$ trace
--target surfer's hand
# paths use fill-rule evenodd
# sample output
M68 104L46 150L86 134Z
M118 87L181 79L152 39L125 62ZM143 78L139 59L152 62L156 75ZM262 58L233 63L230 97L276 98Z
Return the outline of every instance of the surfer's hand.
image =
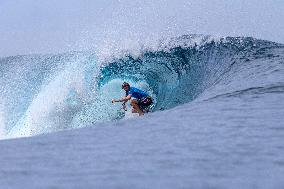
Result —
M112 103L116 102L116 100L114 99L112 99Z
M127 111L127 108L125 104L122 104L121 110L122 109L124 110Z

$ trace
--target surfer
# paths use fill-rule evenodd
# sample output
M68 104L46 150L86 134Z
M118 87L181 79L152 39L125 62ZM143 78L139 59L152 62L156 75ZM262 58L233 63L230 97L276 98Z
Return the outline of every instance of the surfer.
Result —
M117 102L123 102L123 108L126 109L125 104L127 101L131 100L131 105L133 107L132 112L133 113L138 113L140 117L142 115L143 115L149 111L149 107L153 102L152 97L150 97L147 93L140 89L134 87L130 87L129 83L125 82L122 85L122 90L123 88L126 92L126 95L120 99L117 100L115 99L112 100L112 103ZM130 100L133 96L134 99Z

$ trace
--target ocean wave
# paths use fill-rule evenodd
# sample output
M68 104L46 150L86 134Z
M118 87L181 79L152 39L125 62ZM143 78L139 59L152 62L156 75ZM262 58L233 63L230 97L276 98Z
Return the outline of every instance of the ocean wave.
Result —
M151 47L144 46L139 49L132 49L115 52L111 55L102 57L96 52L73 52L55 55L35 55L0 58L0 69L2 74L0 78L1 90L0 96L4 107L1 111L5 136L10 137L28 136L62 130L91 126L95 126L98 122L112 121L126 117L125 112L120 111L120 106L111 104L110 99L124 95L120 87L122 81L128 81L133 85L149 91L154 98L153 112L173 108L179 105L190 102L196 99L208 99L224 95L229 98L249 91L258 93L275 91L268 86L267 91L261 88L265 85L276 85L274 81L266 81L262 74L280 71L279 65L283 64L283 45L272 42L246 37L233 37L215 38L210 36L196 35L185 35L179 37L159 40ZM249 86L247 79L252 78L258 81Z

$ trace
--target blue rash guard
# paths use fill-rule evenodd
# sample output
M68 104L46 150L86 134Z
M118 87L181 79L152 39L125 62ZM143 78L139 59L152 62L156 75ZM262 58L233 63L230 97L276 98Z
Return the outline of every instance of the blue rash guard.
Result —
M126 96L131 95L131 97L135 98L139 100L140 100L149 96L147 93L142 90L139 89L134 87L130 87L130 90L126 92Z

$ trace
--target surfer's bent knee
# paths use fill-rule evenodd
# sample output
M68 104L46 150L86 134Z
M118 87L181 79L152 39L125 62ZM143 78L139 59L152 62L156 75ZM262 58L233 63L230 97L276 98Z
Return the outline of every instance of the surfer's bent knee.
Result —
M137 100L133 99L132 101L131 99L131 105L138 104Z

